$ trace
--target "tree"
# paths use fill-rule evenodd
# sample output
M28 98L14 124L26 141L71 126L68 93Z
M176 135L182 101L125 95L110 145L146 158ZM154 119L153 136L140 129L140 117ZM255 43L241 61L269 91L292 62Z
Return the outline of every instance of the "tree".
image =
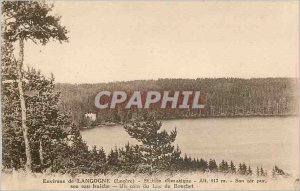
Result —
M241 164L240 162L239 167L238 171L239 173L239 174L243 175L247 174L247 167L245 163Z
M28 70L24 70L24 80L26 80L26 84L24 84L25 100L27 104L27 126L30 127L28 132L29 140L31 144L32 168L33 171L42 171L52 166L53 161L58 154L56 149L67 141L68 131L71 123L68 114L59 111L58 106L60 95L54 88L54 78L46 79L40 72L28 67ZM12 51L12 47L9 43L1 48L6 48L6 50L2 56L2 80L3 84L2 88L3 124L2 122L3 142L3 163L4 167L17 169L25 167L24 161L26 161L25 142L23 138L23 133L21 123L21 107L19 103L19 98L17 85L16 64L14 66L12 55L7 53Z
M67 139L70 129L71 123L68 113L60 112L58 107L60 98L60 93L56 92L55 87L53 75L49 80L40 73L34 69L30 68L24 72L24 78L28 81L24 85L24 89L26 93L25 98L27 105L27 125L29 128L28 134L30 139L29 140L31 144L32 166L33 171L40 171L45 169L51 167L53 161L56 155L55 149L58 145L63 144Z
M275 165L273 169L273 173L271 173L275 175L273 176L278 175L285 175L286 173L276 165Z
M230 168L229 166L231 173L236 173L236 168L232 160L230 163Z
M120 168L122 172L128 173L132 173L137 171L139 165L142 164L142 158L141 156L142 154L139 149L139 146L137 145L134 146L127 143L124 148L119 149L120 161Z
M260 170L258 166L256 170L256 175L258 176L262 175L260 173Z
M260 174L261 176L265 176L265 173L263 168L261 166L260 170Z
M143 145L140 145L140 149L143 154L143 160L146 164L151 166L152 170L158 170L169 169L171 166L171 156L174 150L174 146L172 144L175 140L177 133L176 129L169 133L164 130L160 131L162 124L161 122L157 122L153 116L150 116L145 119L145 122L141 122L137 121L134 122L130 125L125 125L124 128L128 134Z
M205 160L201 158L199 162L199 166L201 171L205 172L207 170L208 166L207 160L206 162Z
M111 150L107 157L107 163L109 167L109 169L113 172L115 172L119 170L120 164L119 156L119 152L117 148L113 149L115 150L111 149Z
M172 169L176 171L179 170L180 170L182 164L181 151L178 145L177 145L176 149L174 151L171 155L171 159Z
M252 175L253 174L252 170L250 166L248 166L247 173L247 175Z
M91 163L90 168L90 172L95 174L104 173L106 172L106 156L105 152L102 148L98 150L95 145L92 150L90 152L90 158L89 156Z
M91 173L91 162L89 158L91 156L88 147L84 141L83 142L82 137L80 134L79 128L73 125L72 124L71 129L68 138L67 144L63 144L59 145L60 146L56 148L58 154L54 159L53 163L51 167L52 172L58 172L63 174L67 173L72 175L83 174Z
M19 41L19 57L16 65L18 90L21 109L21 121L24 141L25 145L26 161L26 171L28 172L32 171L32 160L30 140L28 133L29 130L27 124L27 111L25 99L24 95L23 80L24 46L24 41L31 40L35 43L40 43L44 45L51 39L57 40L61 42L68 40L67 34L67 30L59 23L61 17L56 17L48 14L52 11L52 6L47 5L45 2L37 1L2 1L2 15L4 20L3 35L4 40L13 43Z
M228 172L229 171L229 167L227 162L223 160L222 160L219 166L219 170L222 172Z
M17 76L16 69L16 65L10 63L14 63L13 54L13 46L8 42L4 40L1 45L1 69L2 79L1 77L2 84L1 89L2 97L1 95L2 103L2 156L3 154L2 163L4 168L18 169L21 168L23 162L22 160L23 156L20 155L21 151L23 148L22 140L20 138L20 132L18 127L19 123L18 118L18 98L16 84L12 83Z
M215 160L210 159L209 161L208 168L210 171L215 172L218 170L218 167Z

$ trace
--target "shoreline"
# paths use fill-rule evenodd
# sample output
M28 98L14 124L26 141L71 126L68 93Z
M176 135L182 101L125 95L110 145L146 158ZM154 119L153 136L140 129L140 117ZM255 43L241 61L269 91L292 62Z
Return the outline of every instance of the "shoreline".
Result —
M278 117L282 118L293 117L297 117L300 115L296 114L288 114L284 115L245 115L227 116L206 116L188 117L170 118L162 119L158 119L158 121L162 121L181 120L189 120L206 119L230 119L234 118L238 119L245 118L271 118ZM124 123L108 122L110 123L104 123L96 126L86 127L80 128L81 131L88 130L92 129L99 128L113 127L123 125L129 124L132 122Z

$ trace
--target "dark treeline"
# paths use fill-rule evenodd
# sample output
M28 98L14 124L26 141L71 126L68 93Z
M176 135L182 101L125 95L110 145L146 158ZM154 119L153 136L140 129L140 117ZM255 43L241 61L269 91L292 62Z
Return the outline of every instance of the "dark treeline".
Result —
M100 124L106 121L118 123L125 123L140 115L148 112L147 110L135 111L118 109L110 110L100 110L95 107L94 103L96 94L100 91L106 90L109 91L126 90L127 92L138 91L145 92L149 90L164 91L175 91L200 90L205 96L205 109L201 110L184 109L172 109L156 110L157 115L160 119L183 118L206 117L222 117L245 116L270 116L293 115L297 114L297 80L293 78L254 78L250 79L230 78L218 78L214 79L206 78L201 79L172 79L144 80L124 82L118 82L94 84L56 84L56 87L62 94L61 108L67 111L71 111L74 120L77 124L88 125L84 118L84 114L91 112L97 114L97 119L94 125Z

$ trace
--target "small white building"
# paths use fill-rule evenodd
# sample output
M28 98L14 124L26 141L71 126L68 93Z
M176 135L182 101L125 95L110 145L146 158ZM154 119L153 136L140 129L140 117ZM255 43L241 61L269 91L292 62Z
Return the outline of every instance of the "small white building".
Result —
M96 119L96 114L94 113L87 113L86 112L85 117L90 119L91 121L95 121Z

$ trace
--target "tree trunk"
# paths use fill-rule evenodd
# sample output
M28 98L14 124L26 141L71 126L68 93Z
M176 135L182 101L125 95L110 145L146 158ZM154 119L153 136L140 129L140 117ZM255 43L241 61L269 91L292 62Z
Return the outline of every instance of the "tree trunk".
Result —
M26 163L25 168L27 172L31 172L32 171L31 166L31 151L28 134L28 128L26 124L26 106L24 97L23 86L22 82L23 76L22 69L24 57L24 42L22 38L20 38L19 41L19 49L20 47L19 54L19 59L17 63L18 81L18 88L20 96L21 112L21 116L22 128L25 145Z
M41 166L43 169L44 161L43 152L42 139L40 139L39 144L39 153Z

